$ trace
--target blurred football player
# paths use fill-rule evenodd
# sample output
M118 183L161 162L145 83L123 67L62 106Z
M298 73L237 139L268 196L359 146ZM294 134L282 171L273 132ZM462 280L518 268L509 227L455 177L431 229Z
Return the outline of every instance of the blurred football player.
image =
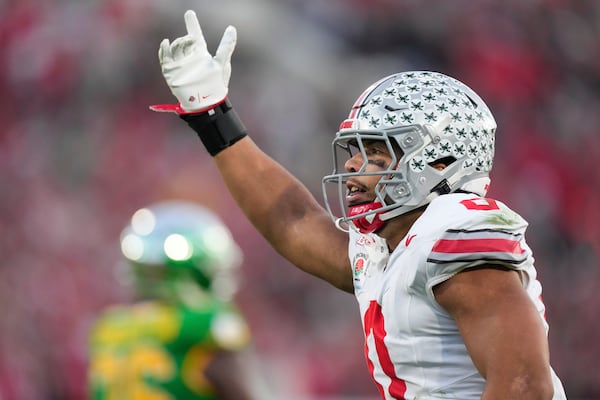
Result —
M121 275L132 285L137 301L131 304L120 304L109 307L96 320L90 335L90 357L89 380L90 397L95 400L210 399L261 399L268 398L253 362L249 329L245 319L232 301L236 288L236 270L240 264L242 256L228 229L212 211L193 203L178 201L165 201L140 209L134 213L120 240L125 269Z
M360 95L334 138L334 171L323 179L326 208L322 207L305 187L283 167L262 152L250 138L227 97L236 30L228 26L214 57L209 53L194 11L185 13L187 34L171 42L165 38L158 51L162 74L179 104L152 107L158 111L175 111L197 132L242 210L275 249L297 267L357 296L364 329L366 362L382 399L566 399L562 384L550 366L546 320L532 252L524 239L526 221L500 201L487 197L494 152L496 123L484 101L464 83L440 73L429 71L406 71L379 79Z

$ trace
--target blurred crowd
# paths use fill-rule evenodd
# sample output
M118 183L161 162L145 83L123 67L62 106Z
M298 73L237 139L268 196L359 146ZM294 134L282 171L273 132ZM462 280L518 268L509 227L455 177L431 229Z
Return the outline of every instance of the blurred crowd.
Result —
M436 70L456 77L473 87L486 101L498 120L497 144L490 196L503 200L530 222L527 238L535 253L550 325L551 360L571 399L599 399L600 333L600 168L594 166L600 155L600 2L593 0L431 0L227 0L215 1L75 0L0 0L0 283L0 400L85 400L86 337L90 323L102 307L130 296L118 282L119 234L133 210L162 198L185 198L212 207L230 227L246 256L238 302L247 314L272 387L289 398L324 399L377 398L364 361L360 323L354 298L297 271L270 249L237 209L197 137L175 116L149 112L148 105L175 101L161 77L156 54L161 39L184 34L183 11L196 9L210 47L214 49L227 23L237 25L239 38L232 65L231 98L256 142L298 176L321 199L320 178L331 171L331 139L357 96L371 81L406 68Z

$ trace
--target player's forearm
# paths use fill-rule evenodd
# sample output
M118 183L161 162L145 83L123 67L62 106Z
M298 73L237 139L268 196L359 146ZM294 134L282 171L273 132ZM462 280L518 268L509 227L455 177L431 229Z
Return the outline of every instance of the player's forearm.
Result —
M328 282L334 286L347 292L353 292L351 271L348 258L340 258L338 254L347 254L347 235L336 228L327 213L305 186L279 164L259 149L250 137L246 137L216 155L214 159L232 195L242 210L251 222L279 253L298 268Z
M250 138L246 137L234 145L222 151L214 157L216 163L232 195L244 213L262 234L280 251L280 238L285 237L287 228L305 218L310 218L311 213L316 214L321 214L325 212L305 186L287 171L282 166L260 150Z

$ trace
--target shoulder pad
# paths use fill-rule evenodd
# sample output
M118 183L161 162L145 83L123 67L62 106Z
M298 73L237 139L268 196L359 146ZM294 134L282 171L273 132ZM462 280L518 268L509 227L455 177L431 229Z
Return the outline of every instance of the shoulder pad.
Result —
M435 263L468 262L468 261L481 260L492 263L509 264L519 264L526 260L530 252L524 241L524 234L527 224L521 217L505 205L497 200L470 195L439 197L441 201L432 203L434 213L443 212L450 215L449 221L433 245L427 261Z

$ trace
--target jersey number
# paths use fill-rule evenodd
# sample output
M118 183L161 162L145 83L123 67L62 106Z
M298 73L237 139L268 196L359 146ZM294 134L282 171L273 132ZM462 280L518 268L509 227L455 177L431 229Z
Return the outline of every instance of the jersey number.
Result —
M91 375L95 385L99 385L105 393L101 397L106 400L174 400L168 393L156 387L147 385L146 379L168 380L174 376L176 368L169 354L159 347L149 346L140 344L134 347L125 358L117 352L108 351L97 354L92 360Z
M369 307L364 316L365 346L365 353L368 367L373 377L374 367L373 363L369 357L369 336L372 336L377 356L382 369L387 376L391 379L391 383L389 387L389 393L394 399L405 400L404 396L406 391L406 383L401 379L396 376L393 364L388 350L384 342L386 334L384 321L384 317L382 313L381 306L375 301L371 301ZM379 382L375 381L381 396L385 398L384 389Z

